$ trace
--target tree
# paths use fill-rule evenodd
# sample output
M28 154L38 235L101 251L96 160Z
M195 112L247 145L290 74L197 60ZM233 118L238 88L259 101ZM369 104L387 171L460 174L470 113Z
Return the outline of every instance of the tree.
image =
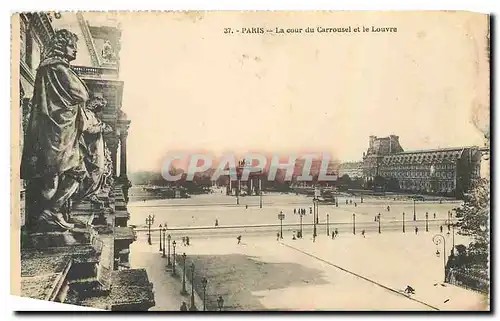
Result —
M469 192L464 194L464 204L456 210L457 216L459 219L459 226L461 234L471 236L473 240L468 247L468 255L474 257L473 264L481 266L484 268L488 268L489 246L490 241L489 236L490 202L490 184L489 179L480 178L474 181Z

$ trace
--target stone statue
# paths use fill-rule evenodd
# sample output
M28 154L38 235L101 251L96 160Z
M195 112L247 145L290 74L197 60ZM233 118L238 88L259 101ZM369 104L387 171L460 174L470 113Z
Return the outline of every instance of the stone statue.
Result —
M105 148L104 144L103 133L108 133L114 131L111 127L103 122L98 118L96 113L107 105L107 101L101 97L94 97L86 104L84 117L86 125L80 140L80 146L83 157L86 170L88 174L81 183L78 191L73 198L77 201L87 199L95 204L101 205L104 203L97 198L97 193L101 188L103 184L103 176L105 169Z
M36 74L31 113L25 133L25 140L21 165L21 179L27 180L26 194L28 221L28 226L43 230L70 230L75 226L68 222L61 211L63 207L77 190L80 182L87 176L79 144L80 139L85 126L85 112L84 107L89 95L86 85L70 67L70 62L76 58L78 37L67 29L62 29L55 32L43 55Z
M111 152L106 146L105 148L105 168L102 180L103 180L103 185L102 190L104 190L108 194L114 182L113 175L113 165L111 156Z
M105 62L112 63L116 62L116 55L112 46L109 40L106 40L103 45L101 55Z

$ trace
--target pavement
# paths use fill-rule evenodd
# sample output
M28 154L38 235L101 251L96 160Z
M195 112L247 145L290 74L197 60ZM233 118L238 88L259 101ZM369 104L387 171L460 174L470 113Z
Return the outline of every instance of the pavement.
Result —
M245 237L240 245L235 239L222 236L192 241L191 246L178 246L178 252L185 251L188 257L195 258L197 269L202 269L209 281L209 288L213 295L225 293L228 310L387 310L424 311L449 310L473 310L484 309L484 297L477 293L447 284L441 285L444 275L443 258L435 255L437 247L432 241L432 232L423 235L386 233L387 234L349 235L340 236L336 239L321 237L312 242L310 238L295 241L289 236L279 241L264 237ZM149 246L145 241L139 240L132 245L132 267L146 267L155 288L156 309L162 310L181 305L180 282L168 278L164 271L165 261L158 252L158 243ZM409 297L402 292L408 284L417 290L415 294ZM457 237L457 244L468 242ZM445 236L449 243L451 238Z
M182 278L181 266L176 264L177 277L172 276L172 268L167 267L167 258L163 258L159 248L159 244L155 244L151 246L142 242L135 242L130 246L131 251L130 260L132 268L145 268L147 272L149 279L153 284L153 289L155 296L155 306L149 309L149 311L179 311L182 302L186 302L187 306L190 307L190 302L191 284L186 279L186 287L188 291L188 295L181 295L182 285ZM198 307L202 306L202 302L197 294L195 294L195 305Z

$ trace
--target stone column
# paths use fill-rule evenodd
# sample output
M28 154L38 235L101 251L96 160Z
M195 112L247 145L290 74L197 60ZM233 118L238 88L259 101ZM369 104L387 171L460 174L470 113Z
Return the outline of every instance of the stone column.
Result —
M128 132L126 128L125 130L121 131L120 134L120 178L126 181L128 180L127 173L127 161L126 142L128 134Z

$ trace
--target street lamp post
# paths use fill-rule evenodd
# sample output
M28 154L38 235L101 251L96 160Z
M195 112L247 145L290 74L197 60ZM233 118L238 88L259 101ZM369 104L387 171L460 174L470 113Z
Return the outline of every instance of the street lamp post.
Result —
M175 260L176 260L175 250L176 246L176 242L175 239L172 243L173 250L172 265L172 276L176 276Z
M160 240L159 245L160 243L159 251L162 252L162 226L160 223L159 228L160 236Z
M222 296L218 296L220 297L217 300L217 304L220 312L221 311L222 311L224 303L224 298L223 300Z
M381 215L379 212L378 217L378 233L381 234Z
M186 289L186 253L183 253L182 257L183 259L183 277L182 284L181 295L187 295L188 293Z
M413 199L413 221L416 221L416 201L417 200Z
M203 294L203 311L206 311L206 294L207 280L204 276L202 280Z
M166 236L166 231L167 231L166 227L163 227L163 244L162 253L162 257L163 257L167 256L165 254L166 242L165 243Z
M434 235L433 240L434 244L439 245L442 241L443 245L443 257L444 275L444 282L446 282L446 241L444 236L440 234L436 234L438 235ZM439 250L435 253L439 256Z
M281 210L279 214L278 213L278 218L280 221L280 238L283 239L283 227L282 223L284 218L285 218L285 215Z
M302 211L299 211L300 221L300 238L304 237L303 236L303 217L304 213L303 215Z
M313 237L314 239L317 235L317 201L316 194L313 199Z
M170 233L167 237L168 244L168 248L167 263L167 267L171 267L172 266L171 262L170 251L170 245L171 237Z
M353 213L353 234L355 235L356 234L355 221L355 213Z
M195 281L194 280L194 276L195 266L193 262L191 265L191 289L192 287L191 296L191 300L190 311L195 311L197 310L195 305L194 288Z
M262 184L261 177L259 177L259 203L261 209L262 207Z
M403 229L402 230L404 234L405 232L405 215L404 211L402 215L403 217Z
M148 226L148 244L151 245L152 245L151 236L151 226L154 222L154 215L151 215L150 213L146 219L146 223Z
M455 236L455 225L453 224L451 224L452 230L452 243L451 256L454 256L455 242L454 238ZM447 233L450 234L450 232Z
M428 213L427 211L425 216L426 220L426 232L428 232Z
M330 235L329 230L329 215L327 212L326 216L327 220L327 236L329 236Z

